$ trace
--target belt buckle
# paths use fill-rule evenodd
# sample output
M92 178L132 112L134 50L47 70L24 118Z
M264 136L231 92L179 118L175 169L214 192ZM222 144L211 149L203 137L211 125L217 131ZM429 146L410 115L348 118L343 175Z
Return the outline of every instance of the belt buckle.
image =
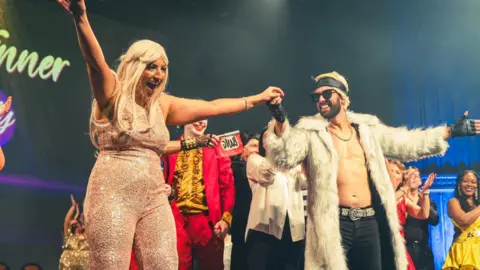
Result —
M363 210L359 208L351 208L349 212L349 217L351 221L355 221L361 219L363 217L362 212L363 214Z

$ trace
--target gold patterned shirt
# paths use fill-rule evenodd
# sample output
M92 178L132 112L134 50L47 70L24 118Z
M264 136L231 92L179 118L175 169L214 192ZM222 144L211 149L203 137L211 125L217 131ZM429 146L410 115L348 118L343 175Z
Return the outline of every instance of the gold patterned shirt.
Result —
M203 176L203 152L201 148L185 151L181 151L178 155L176 162L174 176L173 180L176 197L176 204L182 213L194 214L201 213L208 210L205 193L205 186Z

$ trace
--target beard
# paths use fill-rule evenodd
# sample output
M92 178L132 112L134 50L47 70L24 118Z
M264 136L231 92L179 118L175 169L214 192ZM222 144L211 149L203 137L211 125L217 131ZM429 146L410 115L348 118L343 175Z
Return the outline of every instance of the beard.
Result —
M331 101L327 101L323 104L327 104L328 107L329 105L329 110L325 112L324 112L321 110L321 106L319 106L320 108L318 108L320 113L322 117L328 120L329 120L337 116L339 113L341 109L341 105L340 102L335 102L335 103Z

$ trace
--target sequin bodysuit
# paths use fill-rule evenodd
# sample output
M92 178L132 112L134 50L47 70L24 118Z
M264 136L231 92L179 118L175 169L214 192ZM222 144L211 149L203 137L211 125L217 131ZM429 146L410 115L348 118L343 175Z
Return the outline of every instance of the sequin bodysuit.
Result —
M178 270L178 257L176 249L176 236L174 220L165 190L165 183L160 163L160 158L169 140L169 135L159 104L155 121L149 130L146 110L135 104L135 120L131 111L127 109L114 118L133 119L138 131L121 132L116 121L90 119L94 133L100 147L100 152L89 179L84 207L86 235L90 248L90 269L113 270L128 269L132 245L140 268L147 269Z
M86 240L84 235L78 235L74 233L69 229L67 234L64 235L63 245L62 247L63 251L60 258L59 267L60 270L88 270L88 258L89 246Z

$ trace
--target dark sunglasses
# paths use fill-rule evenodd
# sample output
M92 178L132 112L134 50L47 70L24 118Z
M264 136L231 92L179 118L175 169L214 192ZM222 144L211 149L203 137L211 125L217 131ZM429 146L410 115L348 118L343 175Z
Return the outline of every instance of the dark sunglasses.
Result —
M337 93L337 91L333 89L328 89L320 93L312 93L310 94L312 99L314 103L318 103L320 99L320 98L322 95L325 100L329 100L332 97L333 93Z

